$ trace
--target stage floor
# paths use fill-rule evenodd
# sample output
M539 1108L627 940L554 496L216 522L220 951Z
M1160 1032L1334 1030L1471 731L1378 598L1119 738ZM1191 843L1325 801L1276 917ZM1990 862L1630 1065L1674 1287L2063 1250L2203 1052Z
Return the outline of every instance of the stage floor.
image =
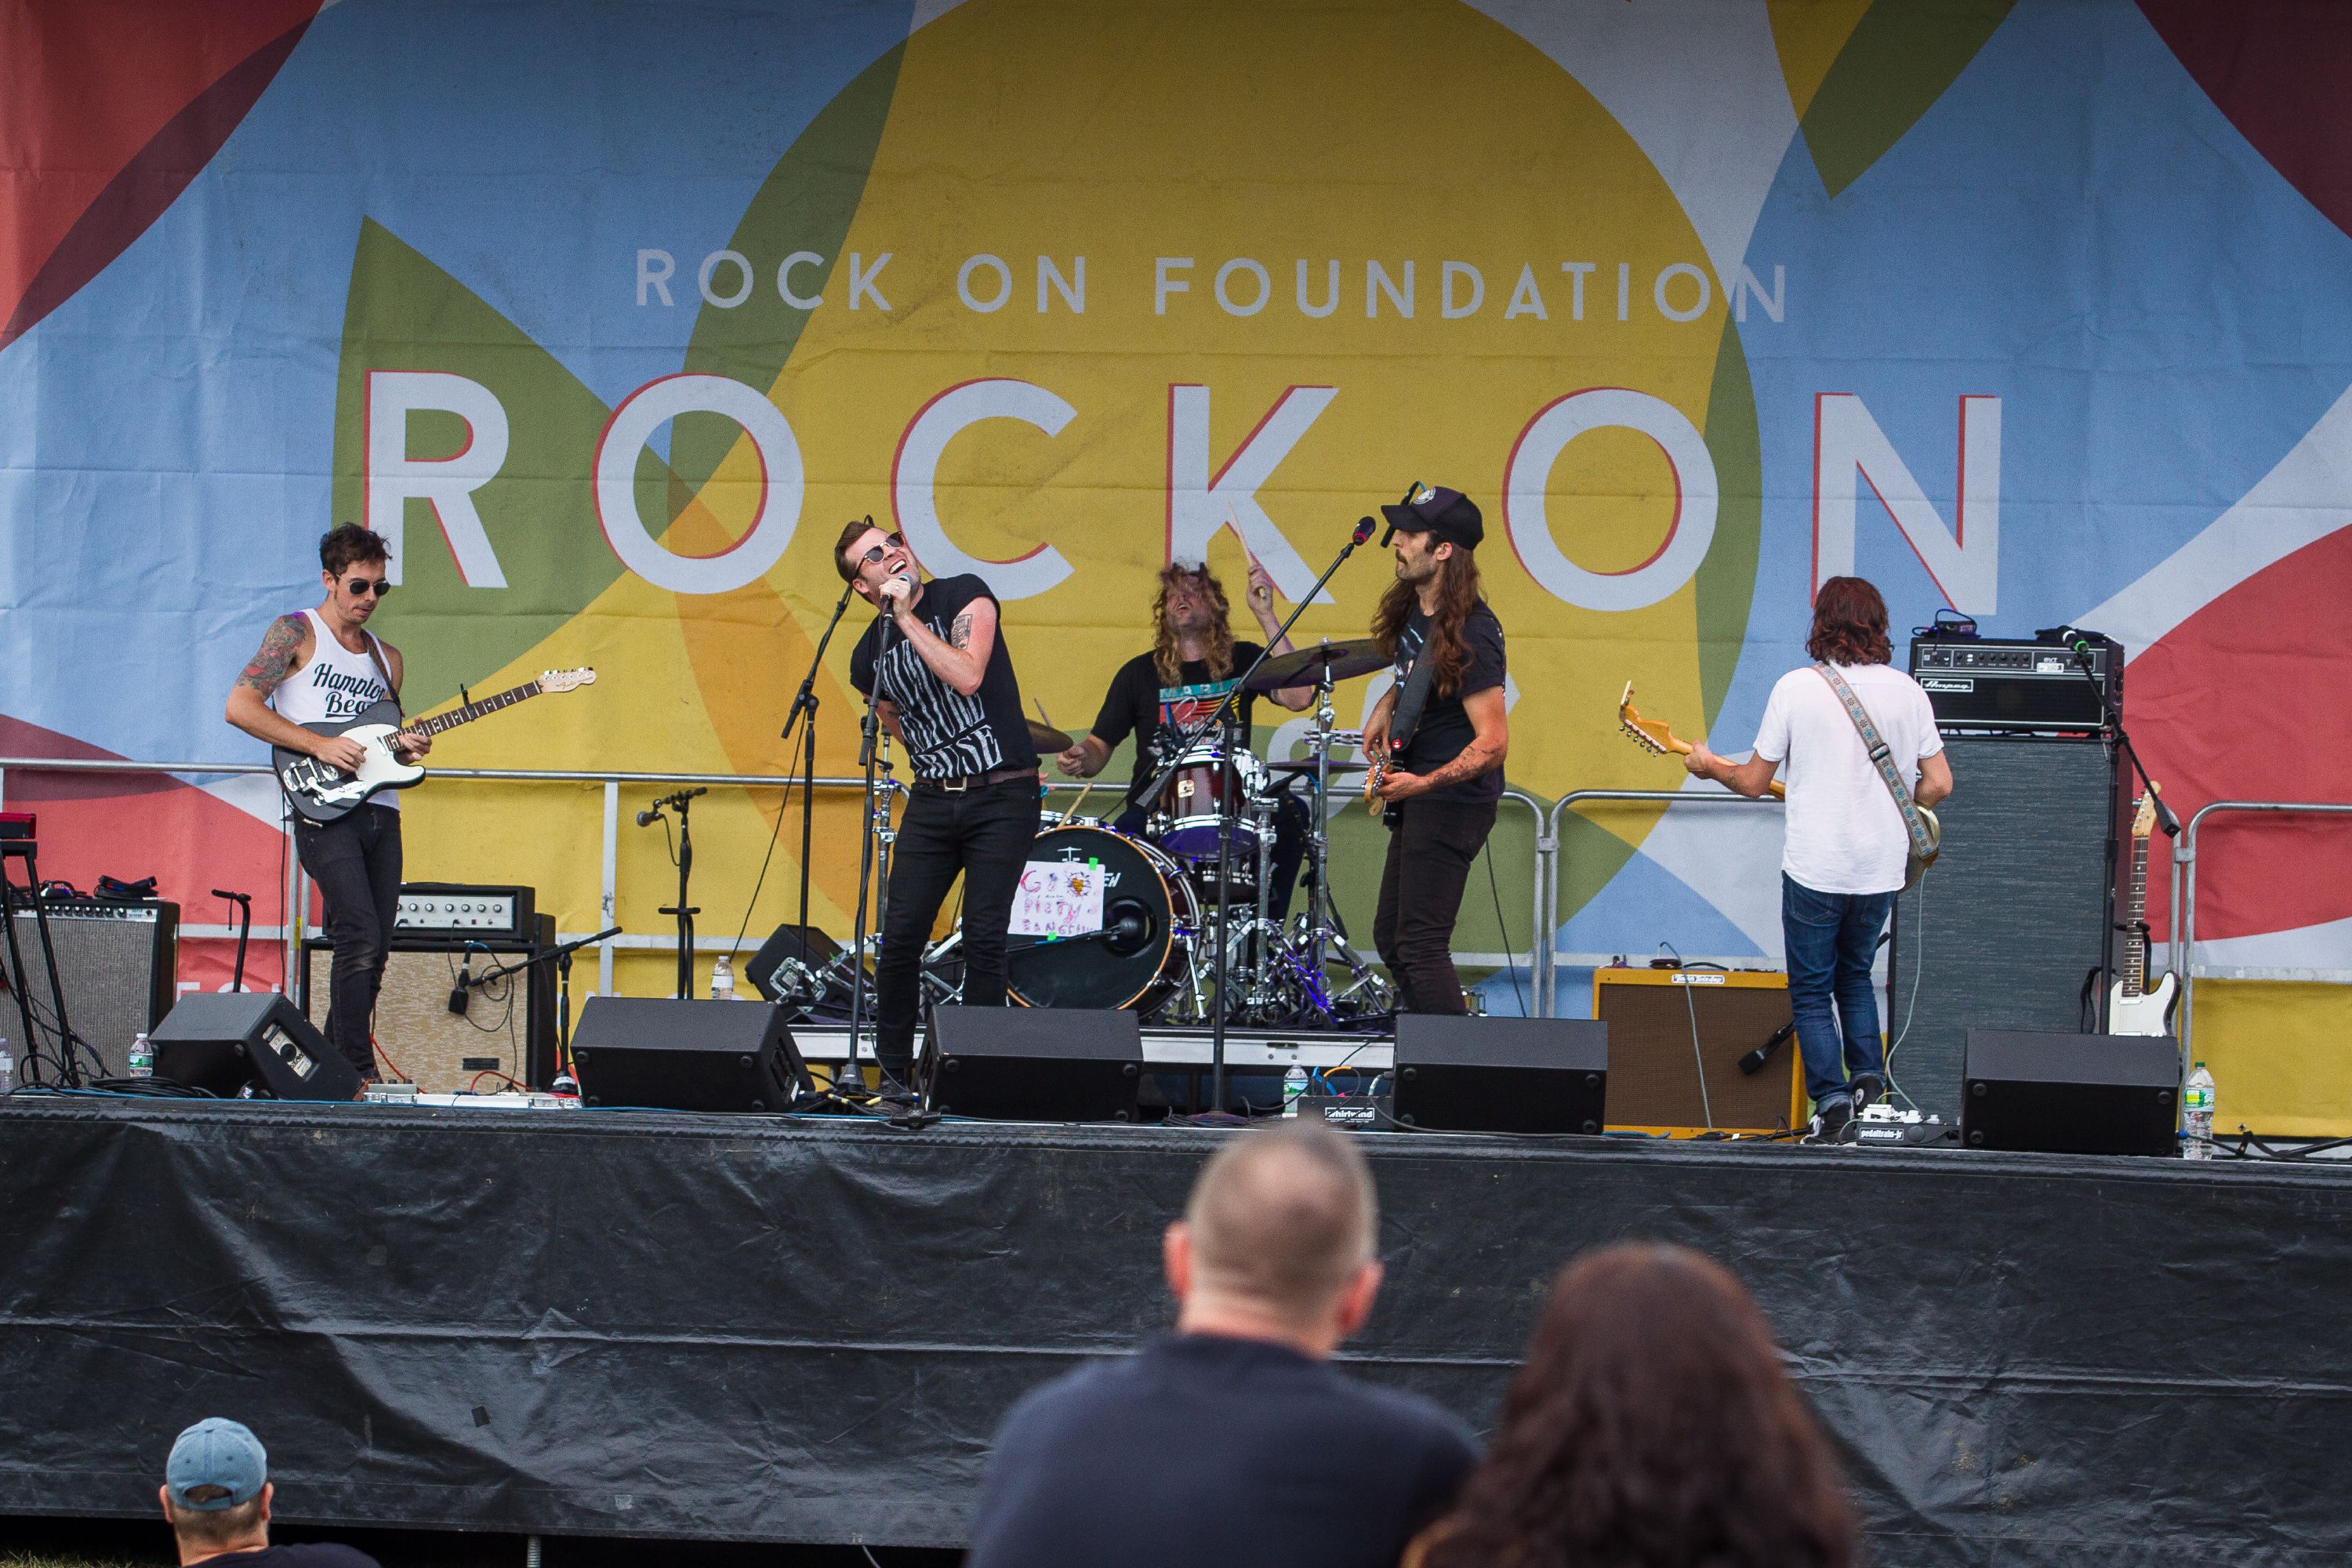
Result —
M1217 1131L950 1124L910 1133L878 1124L616 1111L173 1103L20 1095L0 1103L0 1513L147 1514L170 1435L208 1413L250 1421L270 1444L282 1514L306 1521L563 1533L942 1545L960 1543L994 1421L1026 1388L1167 1323L1157 1243ZM1388 1285L1349 1363L1363 1375L1424 1391L1486 1426L1551 1274L1580 1247L1628 1236L1685 1241L1727 1261L1759 1294L1802 1385L1840 1444L1882 1564L2336 1563L2351 1552L2352 1171L2333 1167L2005 1155L1972 1152L1365 1133L1381 1184Z

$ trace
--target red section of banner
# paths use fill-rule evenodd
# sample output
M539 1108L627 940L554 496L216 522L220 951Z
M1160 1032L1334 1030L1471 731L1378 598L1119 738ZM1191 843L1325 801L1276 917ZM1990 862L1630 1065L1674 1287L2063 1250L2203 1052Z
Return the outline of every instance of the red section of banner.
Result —
M211 895L215 888L250 894L256 927L280 924L288 839L270 825L168 774L79 773L9 769L5 781L7 809L38 814L39 873L88 891L102 873L128 881L156 876L159 896L179 904L183 924L236 925L235 906ZM0 754L71 759L110 759L112 754L47 729L0 715ZM234 942L208 941L183 948L179 978L217 990L229 981ZM257 940L247 952L247 988L258 990L278 985L281 967L274 942Z
M2352 6L2321 0L2242 0L2224 5L2207 0L2139 0L2142 12L2193 79L2254 148L2309 202L2347 233L2352 235L2352 116L2344 112L2347 84L2352 81Z
M242 0L236 5L191 5L177 0L80 0L71 5L0 0L0 58L8 61L8 89L0 94L0 165L11 177L0 185L0 343L3 348L74 293L152 224L211 158L269 83L318 9L318 0Z
M2215 799L2337 801L2352 798L2341 763L2352 753L2352 704L2342 693L2344 584L2352 583L2352 529L2347 527L2296 552L2206 604L2127 667L2126 715L2143 761L2184 823L2196 808ZM2202 940L2288 930L2352 916L2352 835L2339 818L2215 817L2200 832L2197 934ZM2170 850L2159 836L2150 853L2148 914L2159 941L2169 933Z

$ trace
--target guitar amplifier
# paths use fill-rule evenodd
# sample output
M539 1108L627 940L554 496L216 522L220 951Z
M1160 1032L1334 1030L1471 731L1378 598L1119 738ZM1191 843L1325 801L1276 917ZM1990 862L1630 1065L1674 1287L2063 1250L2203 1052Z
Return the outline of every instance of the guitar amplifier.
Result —
M490 984L467 985L465 1012L452 1014L448 1005L461 973L467 975L542 952L555 944L553 916L538 914L530 939L455 935L402 928L392 939L373 1027L385 1077L403 1076L428 1093L466 1093L486 1071L533 1085L545 1084L554 1076L555 1048L554 983L551 964L533 964ZM331 942L318 937L306 941L300 1005L310 1021L324 1028L331 1001ZM489 1078L479 1085L486 1091L506 1086Z
M2089 650L2093 675L2087 679L2074 653L2062 643L2037 640L1922 637L1910 644L1909 672L1928 696L1939 730L1950 732L2078 734L2097 731L2104 721L2105 704L2121 702L2124 649L2116 644L2095 644Z
M136 1033L153 1030L173 1004L179 907L158 900L128 904L78 898L46 900L45 905L69 1026L97 1051L110 1078L127 1075L129 1048ZM25 981L37 1009L47 1011L51 996L34 912L20 908L13 914L17 949L28 972ZM14 1003L0 1014L0 1032L14 1033Z
M416 938L460 941L501 938L521 942L535 934L535 889L530 887L404 882L398 898L395 929Z
M1791 1017L1784 973L1603 967L1594 970L1593 1015L1610 1025L1610 1128L1692 1137L1703 1131L1768 1132L1801 1127L1807 1114L1801 1055L1793 1033L1771 1048L1763 1068L1751 1075L1740 1071L1740 1058L1767 1044Z

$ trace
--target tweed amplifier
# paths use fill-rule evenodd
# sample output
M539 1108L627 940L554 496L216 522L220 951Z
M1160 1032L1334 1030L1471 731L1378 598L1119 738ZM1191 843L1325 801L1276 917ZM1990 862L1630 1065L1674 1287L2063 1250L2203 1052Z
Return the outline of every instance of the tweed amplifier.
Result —
M1911 642L1909 672L1927 694L1940 731L1971 732L2076 734L2098 731L2104 721L2103 702L2120 703L2124 651L2119 645L2094 641L2088 648L2093 676L2088 680L2071 648L2058 641L1954 637L1917 637Z
M1768 1132L1802 1126L1807 1111L1800 1053L1792 1034L1772 1042L1791 1017L1785 973L1741 971L1600 967L1594 971L1594 1016L1610 1024L1610 1127L1692 1137L1703 1131ZM1764 1049L1764 1065L1753 1074L1741 1070L1741 1058Z
M75 898L44 901L69 1026L97 1051L110 1078L127 1075L129 1047L135 1034L154 1029L173 1003L179 909L175 903L156 900L125 903ZM22 908L15 913L18 947L30 972L29 993L37 1009L47 1007L49 996L34 913ZM12 1017L13 1009L0 1019L0 1032Z
M553 917L534 914L529 939L461 939L403 928L392 940L373 1022L381 1070L388 1079L401 1075L427 1093L457 1093L499 1087L506 1077L528 1084L544 1084L553 1077L555 1026L551 964L532 964L485 984L481 973L554 946ZM331 1001L331 944L321 938L306 941L301 1007L309 1020L324 1028ZM464 1011L450 1009L462 983ZM527 904L530 889L520 889Z
M395 928L404 935L430 939L481 940L486 938L530 939L537 931L534 917L535 889L530 887L404 882L398 898Z

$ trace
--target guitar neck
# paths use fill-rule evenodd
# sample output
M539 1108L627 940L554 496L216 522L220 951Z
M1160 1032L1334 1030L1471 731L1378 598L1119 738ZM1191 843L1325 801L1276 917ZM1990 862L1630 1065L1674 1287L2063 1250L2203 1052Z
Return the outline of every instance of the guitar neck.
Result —
M2145 911L2148 839L2142 836L2135 838L2131 882L2126 912L2126 952L2122 980L2124 996L2136 997L2145 994L2147 949L2145 928Z
M404 727L404 731L430 736L438 734L541 694L542 689L539 681L533 680L524 684L465 705L458 709L416 721Z

